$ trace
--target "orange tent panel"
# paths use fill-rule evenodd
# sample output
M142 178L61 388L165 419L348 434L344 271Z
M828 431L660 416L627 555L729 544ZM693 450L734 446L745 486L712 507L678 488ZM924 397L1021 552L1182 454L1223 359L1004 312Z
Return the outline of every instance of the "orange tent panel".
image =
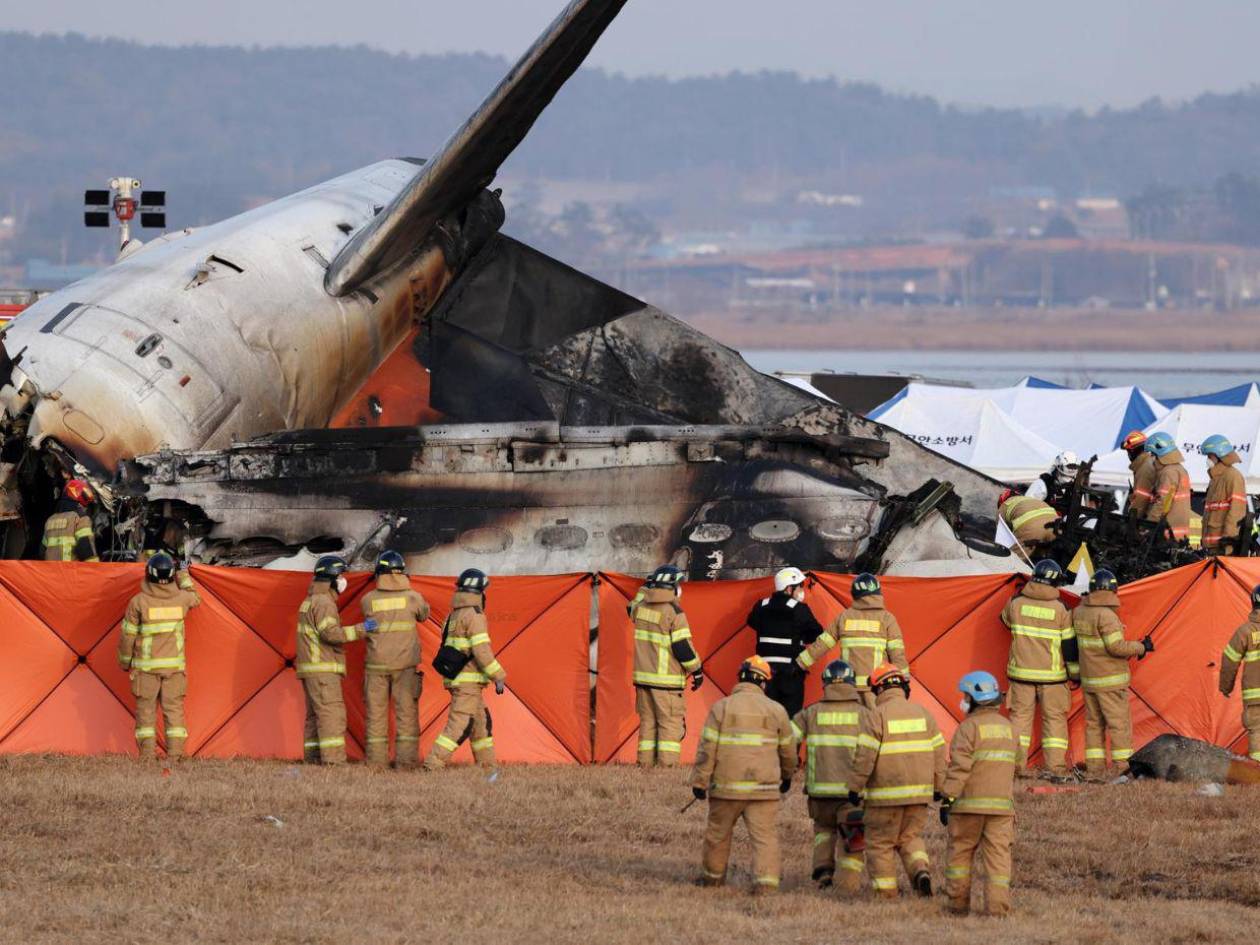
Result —
M0 753L136 754L133 717L86 666L79 665L14 729L0 743Z
M499 697L490 687L485 694L485 702L491 716L497 763L570 764L575 761L574 755L525 704L509 690ZM423 753L427 756L446 723L445 708L422 732L421 743ZM470 762L472 758L469 744L465 740L451 757L454 764Z
M196 753L197 757L214 758L248 757L257 758L301 759L303 755L305 704L301 686L293 672L282 672L277 674L234 715L230 724L222 726L205 740Z
M0 610L3 614L4 658L0 662L0 739L9 734L49 695L76 665L76 657L69 647L44 625L6 589L0 588Z
M80 655L88 653L122 618L129 598L138 590L144 567L133 564L117 564L5 561L0 569L0 584L9 590L47 626Z

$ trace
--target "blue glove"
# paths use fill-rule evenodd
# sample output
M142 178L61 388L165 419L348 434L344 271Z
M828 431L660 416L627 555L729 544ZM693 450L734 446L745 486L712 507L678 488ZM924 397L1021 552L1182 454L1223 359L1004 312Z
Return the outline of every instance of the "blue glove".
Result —
M375 632L378 630L379 624L377 620L370 618L365 618L362 625L365 632L370 634Z

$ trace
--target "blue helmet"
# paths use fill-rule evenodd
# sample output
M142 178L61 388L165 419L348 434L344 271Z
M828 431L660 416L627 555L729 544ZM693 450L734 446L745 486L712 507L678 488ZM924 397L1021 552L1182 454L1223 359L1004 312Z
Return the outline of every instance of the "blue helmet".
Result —
M1232 445L1226 437L1220 434L1214 434L1205 439L1200 447L1201 451L1206 455L1213 456L1222 459L1233 451Z
M960 680L958 688L975 703L981 705L993 704L1001 699L1001 693L996 678L991 674L985 671L974 671L967 674Z
M850 664L843 660L838 659L830 662L823 670L822 677L824 684L837 683L846 683L852 685L856 683L856 673Z
M1146 442L1146 450L1157 457L1161 457L1176 450L1176 443L1168 433L1162 431L1151 435Z
M867 572L863 572L855 577L851 584L851 595L854 600L881 593L881 587L878 578Z

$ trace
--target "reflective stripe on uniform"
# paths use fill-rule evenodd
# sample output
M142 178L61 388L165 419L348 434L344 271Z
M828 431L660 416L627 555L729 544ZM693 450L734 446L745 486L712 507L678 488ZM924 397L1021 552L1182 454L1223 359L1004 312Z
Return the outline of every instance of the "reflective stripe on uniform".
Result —
M660 753L681 753L681 743L676 741L657 741L656 750Z
M888 720L888 730L890 734L903 734L925 732L927 731L927 723L925 719L921 718L914 719L892 719Z
M1015 753L1013 750L995 749L982 749L974 752L973 757L974 761L1008 762L1015 763Z
M737 793L751 793L759 791L778 791L778 783L769 784L752 781L733 781L735 782L714 783L714 791L729 791Z
M1127 686L1130 681L1130 674L1126 671L1120 673L1106 676L1093 677L1087 676L1081 678L1082 685L1088 690L1093 687Z
M444 734L440 734L435 741L435 746L449 752L455 751L458 746L458 743Z
M168 726L165 731L166 736L168 739L175 738L187 738L188 734L186 727L170 727Z
M298 673L326 673L345 674L345 666L335 662L301 662L296 664L295 668Z
M1065 750L1070 746L1067 738L1042 737L1042 747L1046 748L1061 749Z
M905 785L869 788L865 791L866 800L908 799L917 798L923 796L931 797L933 793L933 785Z
M680 689L684 688L686 680L685 675L666 674L642 672L637 671L633 673L633 684L659 688Z
M921 753L929 753L934 751L938 744L934 739L924 739L920 740L885 741L880 750L881 756ZM943 737L938 745L943 746Z
M856 712L818 712L814 719L820 724L825 725L856 725L859 720L859 714Z
M492 748L494 744L494 740L492 736L488 736L481 739L476 739L471 742L471 747L473 751L480 751L488 748ZM664 744L658 746L658 750L665 750Z
M381 598L372 600L371 609L372 613L376 613L393 610L400 610L405 609L407 605L407 601L406 597L401 596L397 597Z
M993 811L1014 811L1013 801L1009 798L995 797L966 797L957 799L950 809L961 814L970 812L985 813Z

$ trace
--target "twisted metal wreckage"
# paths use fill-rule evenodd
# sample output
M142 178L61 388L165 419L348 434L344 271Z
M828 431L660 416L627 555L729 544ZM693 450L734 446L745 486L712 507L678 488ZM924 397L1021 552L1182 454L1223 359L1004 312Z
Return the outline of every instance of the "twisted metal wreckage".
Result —
M474 561L494 574L584 571L595 567L641 573L672 559L698 577L748 577L786 564L839 571L854 567L924 573L1017 569L1007 550L989 541L999 484L885 428L751 369L739 355L662 312L499 233L505 211L490 182L626 1L574 0L468 120L430 160L387 159L219 223L125 246L118 263L31 306L7 329L0 363L7 554L33 552L54 482L67 473L89 478L102 496L97 528L104 555L122 559L159 543L206 562L262 564L297 553L339 550L361 566L385 545L402 549L417 570L449 574ZM329 428L351 415L351 428Z

